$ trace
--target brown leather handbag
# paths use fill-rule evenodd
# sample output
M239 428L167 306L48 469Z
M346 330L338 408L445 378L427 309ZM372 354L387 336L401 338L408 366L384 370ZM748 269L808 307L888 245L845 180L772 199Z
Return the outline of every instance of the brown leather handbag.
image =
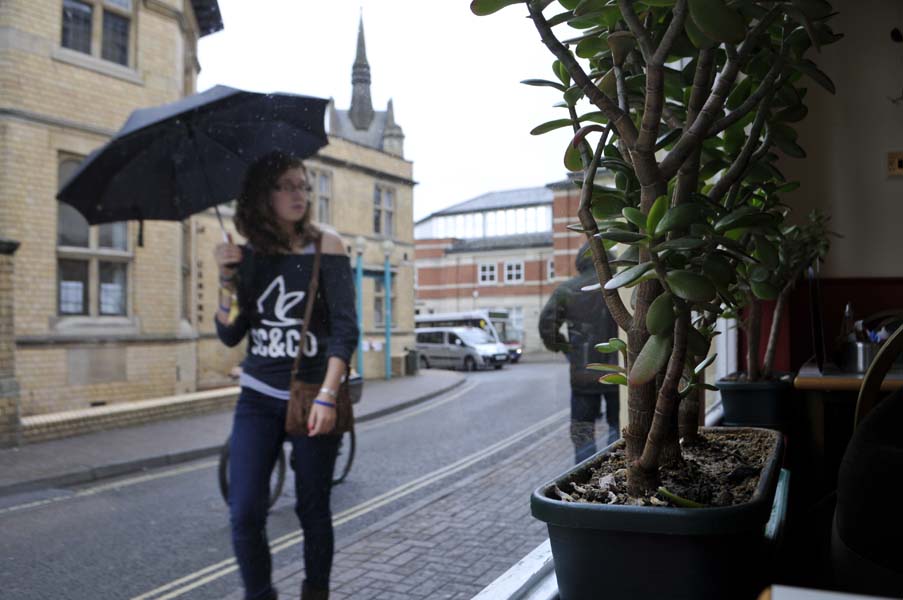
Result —
M307 293L307 298L297 353L291 374L290 395L287 408L285 430L288 435L297 436L304 436L308 435L307 423L313 403L323 384L304 382L296 378L299 368L318 287L321 252L321 237L315 242L315 254L312 273ZM350 373L347 369L335 397L336 408L336 421L333 433L342 433L353 429L352 397L349 388Z

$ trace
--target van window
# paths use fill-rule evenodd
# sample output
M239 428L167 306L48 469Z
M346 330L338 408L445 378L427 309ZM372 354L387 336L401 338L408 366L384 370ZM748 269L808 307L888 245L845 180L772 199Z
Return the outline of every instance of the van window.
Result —
M417 343L442 344L442 331L437 331L435 332L422 332L417 334Z
M448 343L452 345L457 345L460 341L460 339L458 335L454 333L449 332L448 335Z

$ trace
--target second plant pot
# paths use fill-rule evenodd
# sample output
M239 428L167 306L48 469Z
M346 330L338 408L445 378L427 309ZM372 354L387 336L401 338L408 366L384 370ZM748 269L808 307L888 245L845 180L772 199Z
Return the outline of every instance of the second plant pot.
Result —
M724 414L723 425L731 427L759 427L779 430L786 432L789 425L791 411L792 375L788 373L780 373L776 379L750 382L740 379L739 374L735 373L727 377L717 380L714 385L720 390Z

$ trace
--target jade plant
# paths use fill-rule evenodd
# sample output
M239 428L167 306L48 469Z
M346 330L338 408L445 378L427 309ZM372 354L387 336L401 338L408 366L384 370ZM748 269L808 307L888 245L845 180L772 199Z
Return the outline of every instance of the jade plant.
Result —
M775 378L774 365L779 334L786 304L795 285L809 266L824 259L830 247L830 237L840 235L828 229L829 217L814 210L802 225L783 224L770 232L747 233L744 237L749 252L759 263L741 263L731 291L734 295L734 310L726 311L725 316L736 317L746 336L746 369L739 379L751 382L769 380ZM750 193L751 204L747 207L750 214L762 212L775 203L776 191L773 186L767 186ZM762 313L761 300L774 300L772 318L761 359L762 337ZM788 210L782 207L777 214L782 215Z
M601 346L602 351L621 350L625 365L595 365L610 372L602 379L627 386L629 422L623 433L628 464L628 492L637 496L654 493L659 484L659 467L681 462L681 442L692 443L697 437L699 390L707 385L699 377L715 356L707 356L717 317L738 307L736 288L739 276L765 262L749 251L748 240L759 237L781 238L782 214L771 210L750 210L746 189L769 186L778 190L790 184L775 164L780 155L803 158L794 125L806 116L806 88L816 84L834 93L833 83L812 59L820 48L839 39L828 24L833 8L824 0L472 0L471 11L484 16L504 8L524 11L554 58L552 79L532 79L523 83L558 91L561 117L535 127L534 135L568 126L575 133L564 153L565 166L576 173L580 189L579 222L570 226L588 237L601 290L597 292L627 337ZM595 182L600 169L614 175L614 188Z

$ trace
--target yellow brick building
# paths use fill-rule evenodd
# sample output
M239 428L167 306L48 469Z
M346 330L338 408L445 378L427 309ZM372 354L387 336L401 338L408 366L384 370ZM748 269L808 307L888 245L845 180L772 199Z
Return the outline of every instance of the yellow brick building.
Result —
M170 395L227 384L230 370L241 360L244 348L226 349L215 337L212 319L216 302L217 276L211 250L222 237L213 213L199 215L185 222L144 222L144 246L137 245L138 224L127 223L88 227L71 208L54 200L59 186L86 155L106 142L134 109L169 102L195 91L197 39L222 27L216 0L5 0L0 3L0 238L19 247L7 256L11 285L1 287L13 326L0 328L0 347L15 349L3 360L15 373L4 390L18 389L15 411L22 416ZM353 263L357 255L356 237L363 236L363 262L368 274L382 273L384 239L396 240L389 260L396 275L393 356L400 372L404 346L412 346L413 304L412 164L401 157L402 135L389 110L375 115L382 135L378 145L354 139L354 132L331 130L330 143L310 165L318 177L317 209L347 240ZM382 337L384 329L372 313L382 292L370 277L364 281L364 324L367 337ZM366 375L382 376L382 354L366 354Z

